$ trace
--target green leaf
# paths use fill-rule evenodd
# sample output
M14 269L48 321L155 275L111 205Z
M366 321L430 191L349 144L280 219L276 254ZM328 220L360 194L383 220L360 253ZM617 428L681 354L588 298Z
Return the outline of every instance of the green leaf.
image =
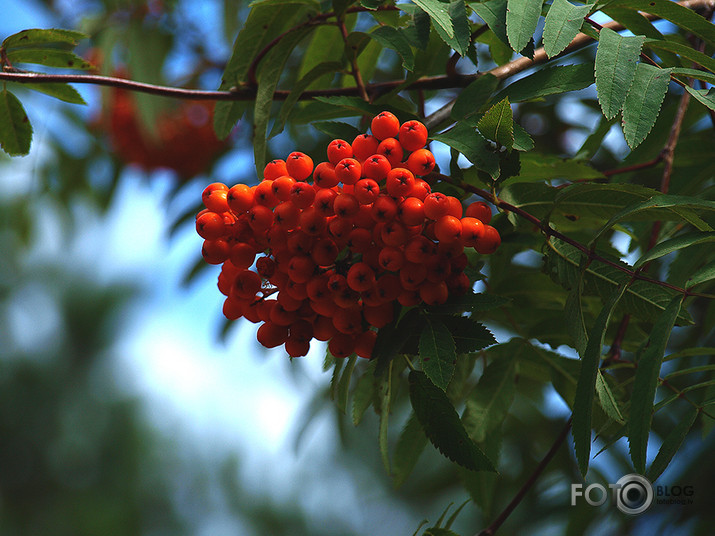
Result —
M666 309L653 326L648 346L639 359L633 386L628 424L628 437L631 456L635 469L641 474L645 474L647 444L651 423L655 393L658 381L658 377L668 341L682 304L683 296L676 296L671 300Z
M377 361L370 361L364 373L358 380L353 393L352 414L352 421L355 427L361 422L365 412L373 402L376 389L376 381L374 372Z
M438 0L411 0L418 6L429 15L435 26L441 28L445 35L449 38L454 37L454 29L447 4Z
M596 390L601 406L608 417L621 424L625 422L618 403L601 370L597 370L596 385L595 383Z
M707 42L711 45L715 45L715 26L702 16L694 11L675 2L667 0L618 0L611 5L619 6L636 11L640 11L658 16L671 22L689 32L696 35Z
M257 75L258 84L254 112L254 129L253 136L255 165L259 178L265 165L266 155L266 137L273 96L285 64L294 48L312 31L313 27L306 27L289 33L274 47L268 53L260 64Z
M531 181L536 181L541 182L545 180L561 179L570 180L604 178L604 174L590 166L587 162L574 159L564 159L557 156L538 153L528 153L521 156L521 168L519 174L516 178L509 180L512 182L518 181L522 182Z
M510 151L513 146L514 139L513 128L513 115L508 96L490 108L478 122L478 129L483 136L496 142L504 146Z
M506 19L507 15L507 0L489 0L491 1L476 3L470 3L470 6L481 19L487 24L490 29L504 44L509 45L509 39L507 35Z
M567 328L573 340L573 345L580 357L584 355L588 340L588 335L583 315L582 295L583 289L583 267L580 267L578 281L569 293L566 302L564 310Z
M554 0L545 19L543 35L544 49L548 57L552 58L562 52L579 32L584 18L593 6L590 3L582 6L574 6L566 0Z
M606 329L615 308L627 288L627 284L623 284L616 289L602 309L590 331L587 345L582 359L581 368L576 389L573 414L573 429L574 447L581 475L585 476L588 469L591 447L591 438L593 403L594 394L599 362L603 346Z
M651 131L659 114L661 106L667 92L670 80L670 69L663 69L643 63L638 63L631 89L626 97L623 107L623 113L622 126L626 141L631 149L639 145Z
M361 0L361 5L366 8L371 10L375 10L384 3L385 0Z
M634 77L641 48L645 40L645 36L636 36L622 37L616 32L605 27L600 31L595 63L595 76L598 99L604 115L609 119L615 116L621 109L631 86Z
M28 29L9 36L2 43L2 48L9 49L15 47L27 47L51 44L60 45L66 45L66 48L74 48L80 40L89 38L88 35L77 31L61 29Z
M379 444L381 456L386 472L390 475L390 463L388 447L388 429L391 400L392 374L393 362L389 362L387 374L379 383L377 387L377 393L379 401Z
M367 34L379 43L384 47L396 51L402 59L402 65L406 70L411 71L414 69L414 55L410 44L404 34L392 27L388 26L379 26Z
M490 98L496 89L499 83L499 79L488 73L485 73L469 84L458 96L451 110L451 117L457 121L477 114L481 108Z
M526 152L531 151L534 147L534 141L528 133L522 126L515 122L513 126L514 128L514 140L513 149L519 151Z
M51 49L29 48L27 49L16 49L8 52L7 57L12 64L21 63L37 64L51 67L85 70L92 68L92 64L73 52L59 49Z
M709 73L705 71L693 69L685 68L671 68L671 74L675 76L679 75L691 78L702 80L711 84L715 84L715 74Z
M370 104L358 97L353 97L340 96L336 97L317 97L313 100L341 108L346 112L343 117L349 116L376 115L382 111L382 107L380 105Z
M467 17L466 6L464 0L449 0L449 15L453 25L454 33L451 37L444 31L440 25L434 26L437 32L444 42L457 52L461 57L466 57L471 38L471 33L469 21Z
M488 434L500 425L506 417L513 401L515 392L515 376L516 372L514 355L505 358L493 360L485 369L479 381L467 399L463 420L464 425L472 439L477 442L485 441Z
M371 360L377 362L375 373L376 376L381 376L387 368L388 363L392 361L402 349L405 344L413 335L421 330L424 322L424 318L419 312L417 308L411 309L401 317L380 329L376 339Z
M507 5L506 22L507 34L509 42L514 51L521 52L526 46L534 34L541 14L542 0L508 0Z
M656 457L647 472L648 481L655 482L667 467L674 456L679 450L686 436L694 424L699 412L697 406L689 406L685 414L679 418L675 425L665 438Z
M22 83L21 86L25 88L40 92L68 103L75 104L86 105L85 101L78 91L73 87L64 83Z
M337 62L328 62L317 65L302 77L299 81L294 84L289 95L282 105L279 116L274 123L269 136L271 138L283 131L287 119L303 92L316 80L328 73L333 73L341 69L342 65Z
M675 251L697 244L711 242L715 241L715 233L708 232L697 231L683 234L667 240L656 245L640 257L633 266L637 268L654 259L659 258Z
M551 66L541 69L533 74L520 79L500 91L495 100L508 97L511 102L520 102L542 98L546 96L584 89L594 82L593 68L592 64L572 64L574 65Z
M474 352L495 344L496 340L491 332L484 326L472 318L461 316L448 316L440 318L451 333L456 346L456 350L457 354L462 354Z
M406 27L400 29L410 43L417 48L421 50L427 50L430 34L430 19L428 14L416 7L410 15L410 19Z
M290 4L300 4L309 5L319 11L320 3L316 0L254 0L247 6L251 7L262 6L276 6Z
M715 73L715 59L686 45L677 42L666 40L646 39L645 46L657 52L663 50L677 54L683 58L690 60Z
M479 169L489 174L492 178L496 179L499 175L499 160L497 155L491 148L488 141L473 127L464 122L459 122L453 128L440 134L433 135L432 139L443 143L457 150L462 154Z
M4 89L0 95L0 146L5 152L11 156L23 156L29 154L32 136L32 127L28 117L21 103L14 94Z
M393 483L396 488L401 486L412 472L416 465L418 460L428 441L420 424L416 416L413 411L410 416L399 437L396 445L393 460Z
M409 394L413 409L429 440L447 458L467 469L497 472L494 465L471 439L467 433L457 413L444 392L434 385L423 372L412 370L409 375Z
M423 536L459 536L458 534L451 530L444 528L437 528L433 527L426 530L423 534Z
M337 393L337 406L344 415L347 410L350 383L357 359L357 356L353 354L348 360L336 387Z
M715 111L715 91L713 88L705 89L694 89L686 85L685 88L694 98L711 110Z
M621 302L621 308L625 311L649 322L655 321L663 312L672 298L678 294L674 291L644 280L635 280L629 286ZM583 254L572 246L558 240L548 240L547 245L547 269L553 280L570 290L578 281ZM584 294L600 296L605 301L614 290L630 279L628 274L610 265L595 260L589 263L584 274ZM679 325L692 324L692 319L684 308L678 319ZM610 259L624 268L631 269L626 264Z
M661 218L662 213L671 212L671 217L675 216L675 219L682 219L683 215L680 209L690 209L703 210L711 212L715 211L715 201L707 200L695 197L680 196L667 194L657 194L646 200L626 207L611 217L595 236L592 241L593 244L600 239L613 225L627 218L632 218L637 215L647 213L652 214L651 219Z
M433 384L445 391L454 373L456 358L455 342L446 326L438 319L428 316L424 327L421 333L419 343L419 356L422 370L429 377Z
M276 6L256 6L251 9L243 27L235 39L231 56L225 68L219 88L221 90L229 90L233 87L238 88L245 82L248 70L254 58L275 36L280 34L297 16L301 16L307 8L297 9L295 5L280 5ZM214 129L218 137L222 139L227 137L248 107L248 103L232 101L221 101L216 103L214 111Z
M317 122L312 124L313 127L329 136L333 139L343 139L350 142L361 133L357 128L350 124L339 122L326 121L324 122Z
M713 261L704 266L698 270L689 277L685 286L689 289L696 285L715 279L715 261Z

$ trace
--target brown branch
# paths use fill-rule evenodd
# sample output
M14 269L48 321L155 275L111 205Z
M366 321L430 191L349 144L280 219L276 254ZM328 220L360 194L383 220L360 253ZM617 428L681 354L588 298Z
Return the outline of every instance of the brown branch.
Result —
M361 98L366 102L371 102L365 86L359 67L357 60L357 53L350 58L351 67L351 73L356 82ZM338 26L342 36L346 49L351 48L348 41L348 32L345 23L344 18L338 18ZM345 50L349 56L352 53L348 50Z
M477 536L493 536L503 523L516 508L526 494L533 486L541 474L548 464L553 458L560 447L564 442L570 430L572 421L571 416L562 430L544 457L539 463L532 473L513 498L512 500L489 526L480 532Z
M602 171L603 175L609 177L613 175L631 172L640 170L655 166L663 160L663 154L662 152L653 159L649 161L645 162L611 170Z

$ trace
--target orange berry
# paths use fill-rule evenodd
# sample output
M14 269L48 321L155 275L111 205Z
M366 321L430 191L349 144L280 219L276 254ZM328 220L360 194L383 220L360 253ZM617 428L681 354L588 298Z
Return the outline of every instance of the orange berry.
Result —
M293 152L289 154L286 164L287 174L294 178L297 181L303 181L309 177L313 171L313 160L307 155L301 152Z
M373 118L371 122L371 130L374 136L380 140L392 137L396 137L399 133L400 125L398 118L392 113L387 111L383 111Z
M407 162L408 169L413 172L417 176L424 176L430 173L435 166L435 162L434 155L428 149L418 149L409 155Z
M346 158L351 158L353 155L353 151L351 145L345 141L340 139L336 139L331 141L327 148L327 154L329 162L335 165L342 160Z
M399 132L399 139L402 146L405 150L412 152L424 147L426 145L428 137L428 131L424 124L415 120L404 122L400 127Z
M489 224L491 220L492 216L492 212L490 207L487 203L479 201L481 202L474 202L467 206L465 214L466 216L478 219L485 224Z

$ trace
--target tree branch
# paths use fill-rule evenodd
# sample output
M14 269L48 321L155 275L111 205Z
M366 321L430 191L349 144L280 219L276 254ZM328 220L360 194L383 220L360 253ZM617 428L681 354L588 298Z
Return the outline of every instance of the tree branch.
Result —
M552 460L559 448L565 440L571 427L572 417L570 417L562 430L544 457L539 463L525 483L521 487L512 500L492 523L485 529L480 532L477 536L493 536L500 527L518 505L526 494L533 486L550 461Z

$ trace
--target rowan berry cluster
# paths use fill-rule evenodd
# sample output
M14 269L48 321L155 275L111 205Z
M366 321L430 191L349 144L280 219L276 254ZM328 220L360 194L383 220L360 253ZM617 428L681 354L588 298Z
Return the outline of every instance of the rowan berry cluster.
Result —
M484 202L471 203L465 210L458 198L434 192L422 178L434 170L434 155L425 148L429 132L420 121L400 122L392 113L382 112L371 121L371 134L361 134L350 143L336 138L327 146L327 161L314 165L309 155L293 151L286 160L273 160L265 166L263 179L257 186L210 184L203 192L204 209L196 218L197 233L204 239L202 255L209 264L223 264L218 280L218 288L226 297L222 311L229 320L241 317L260 324L256 339L267 348L283 345L291 357L307 355L312 338L326 342L334 357L346 357L354 353L367 359L371 356L378 329L393 321L399 306L443 304L451 294L465 293L472 285L464 270L468 263L464 248L471 247L481 254L493 253L501 242L497 230L489 225L492 210Z
M211 162L228 147L227 142L217 139L213 129L213 103L197 102L185 103L159 117L153 134L146 131L139 119L138 109L134 98L129 92L114 88L110 95L110 108L108 121L106 126L114 152L127 163L135 164L147 170L166 168L176 171L181 177L190 178L206 170Z

